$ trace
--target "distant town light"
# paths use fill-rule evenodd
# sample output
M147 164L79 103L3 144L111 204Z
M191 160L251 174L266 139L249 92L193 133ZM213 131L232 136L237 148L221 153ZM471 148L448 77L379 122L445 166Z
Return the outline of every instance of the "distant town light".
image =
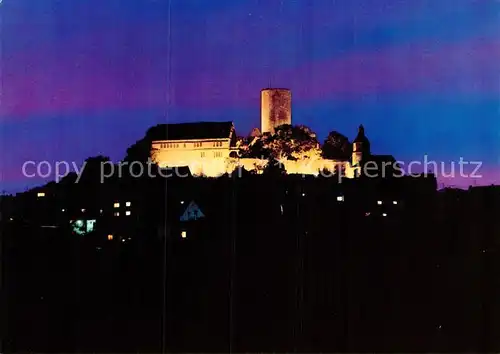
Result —
M116 202L113 204L114 209L115 208L119 208L120 207L120 203Z
M388 215L385 213L381 214L385 217Z
M121 214L119 212L115 212L114 215L115 216L117 217Z
M344 196L337 196L337 201L342 202L344 201Z
M399 203L397 201L393 201L393 204L396 205Z
M65 212L65 209L61 209L62 212Z
M109 241L113 240L113 235L112 234L108 234L107 238Z
M180 204L184 204L184 201L182 200L181 199Z
M101 215L103 212L103 210L101 208L100 211Z
M45 193L43 192L38 192L37 195L37 197L45 197Z
M371 213L370 212L366 212L365 215L366 216L370 216Z
M304 193L302 193L303 198L306 194Z
M127 241L123 238L122 241L123 242Z
M13 221L15 219L11 218L10 217L10 221Z
M81 211L83 213L84 213L86 209L82 208Z
M181 233L181 237L183 238L187 238L187 232L186 231L182 231Z
M380 199L377 203L378 205L382 205L383 203Z
M131 202L129 201L130 202L126 202L126 207L130 207L131 206Z
M125 215L128 216L132 215L131 214L131 211L126 211Z

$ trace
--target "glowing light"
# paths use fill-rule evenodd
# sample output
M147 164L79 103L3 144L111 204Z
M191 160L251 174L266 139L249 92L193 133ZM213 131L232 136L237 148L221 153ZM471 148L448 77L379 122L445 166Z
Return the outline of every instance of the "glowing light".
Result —
M378 205L382 205L383 203L380 199L377 203Z
M108 234L107 238L109 241L113 240L113 235L112 234Z
M95 226L96 221L95 219L93 220L87 220L86 222L87 232L92 232L94 230L94 226Z
M115 212L114 215L115 216L117 217L121 214L119 212Z
M385 213L381 214L385 217L388 215Z
M62 212L65 212L65 209L61 209Z
M180 201L180 204L184 204L184 201Z
M125 215L128 216L132 215L131 214L131 211L126 211Z
M11 218L10 217L10 221L13 221L15 219Z
M86 209L83 209L82 207L81 212L84 213Z
M130 207L131 206L131 202L126 202L126 207Z
M337 201L342 202L344 201L344 196L337 196Z
M113 204L114 209L115 208L119 208L120 207L120 203L116 202Z
M365 215L365 216L369 216L372 214L370 212L366 212Z
M37 195L37 197L45 197L45 193L43 192L38 192Z
M101 208L100 211L101 215L103 212L103 210Z
M181 233L181 237L183 238L187 238L187 232L186 231L182 231Z
M303 198L306 194L304 193L302 193Z
M283 209L283 205L280 205L281 216L282 214L283 216L284 210Z
M397 201L393 201L393 204L396 205L399 203Z

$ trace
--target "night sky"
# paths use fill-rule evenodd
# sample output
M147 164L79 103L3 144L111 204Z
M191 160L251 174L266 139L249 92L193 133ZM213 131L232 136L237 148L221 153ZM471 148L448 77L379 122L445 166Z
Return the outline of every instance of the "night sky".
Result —
M233 120L239 135L247 135L255 125L260 127L260 89L267 86L286 87L292 90L292 122L310 126L323 141L329 131L336 130L354 139L359 123L364 125L374 153L391 154L402 161L430 159L448 163L460 160L485 162L477 184L500 183L500 1L489 0L172 0L170 8L168 0L3 0L0 5L1 73L0 140L2 144L0 170L3 190L20 191L43 181L22 176L21 167L26 160L82 162L86 157L103 154L117 161L124 157L126 148L143 136L148 127L161 122L212 121ZM473 179L440 180L448 185L474 184Z

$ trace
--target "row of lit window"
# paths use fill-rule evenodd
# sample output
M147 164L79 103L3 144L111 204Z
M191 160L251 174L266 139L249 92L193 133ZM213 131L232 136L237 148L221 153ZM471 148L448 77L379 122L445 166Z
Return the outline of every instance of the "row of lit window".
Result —
M222 157L222 152L218 151L213 153L214 158L221 157ZM207 157L206 156L206 152L201 152L200 155L203 158Z
M179 148L180 144L178 143L162 143L161 145L160 143L160 148ZM193 142L193 147L198 148L198 147L202 147L203 142L195 142L194 144ZM222 147L223 142L214 142L213 145L213 147ZM186 143L182 143L183 147L186 148Z
M120 207L120 203L119 202L115 202L113 205L114 208L118 208ZM131 202L126 202L125 205L126 207L130 207L131 206Z
M125 211L125 215L128 216L132 215L131 214L131 211ZM120 212L114 212L114 216L118 217L119 215L120 217Z
M179 148L179 144L177 143L162 143L164 144L160 144L160 148ZM184 149L186 146L185 142L183 145Z
M383 201L379 200L377 202L378 205L382 205L383 203ZM394 200L392 203L395 205L399 204L398 203L398 202Z
M114 239L114 235L112 234L108 234L107 237L108 240L111 241ZM126 242L126 238L122 237L121 240L122 242ZM129 237L128 240L131 240L131 237Z

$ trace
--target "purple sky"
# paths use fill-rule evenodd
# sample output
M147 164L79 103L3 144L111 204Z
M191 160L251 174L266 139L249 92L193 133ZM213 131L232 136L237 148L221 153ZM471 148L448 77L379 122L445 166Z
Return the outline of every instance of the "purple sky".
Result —
M1 55L1 104L0 108L2 153L0 164L2 190L17 191L42 182L22 176L21 167L25 161L66 161L80 164L88 156L104 154L117 161L124 156L126 148L144 135L147 128L155 123L206 120L233 120L239 134L244 135L260 122L259 92L262 87L275 86L292 88L293 123L309 125L323 139L330 130L338 130L353 139L359 124L364 124L374 153L392 154L399 160L422 160L425 153L430 160L442 161L449 165L462 157L467 161L483 161L479 184L500 183L500 2L492 0L267 0L172 0L169 12L168 0L43 0L4 0L0 5L2 50ZM440 179L446 184L463 186L475 183L471 178Z

